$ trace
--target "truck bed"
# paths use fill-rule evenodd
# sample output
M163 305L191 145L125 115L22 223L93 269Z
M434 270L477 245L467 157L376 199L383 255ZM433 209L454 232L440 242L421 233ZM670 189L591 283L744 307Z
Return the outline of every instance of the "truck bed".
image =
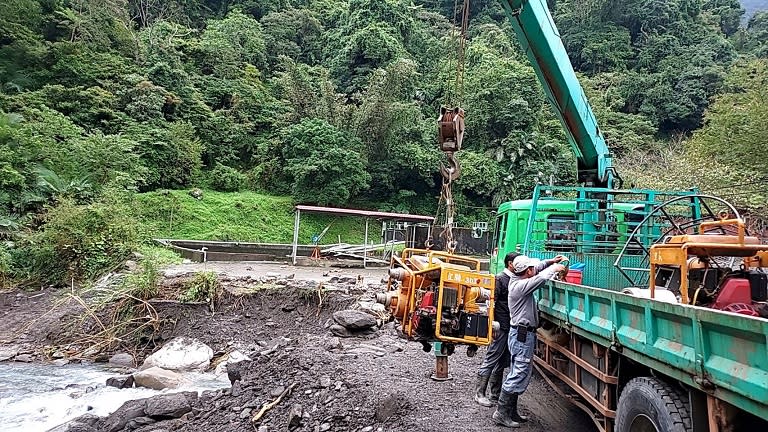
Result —
M635 361L714 396L768 421L768 320L686 305L667 303L625 295L615 290L603 289L551 280L539 293L539 307L543 317L579 335L618 352Z

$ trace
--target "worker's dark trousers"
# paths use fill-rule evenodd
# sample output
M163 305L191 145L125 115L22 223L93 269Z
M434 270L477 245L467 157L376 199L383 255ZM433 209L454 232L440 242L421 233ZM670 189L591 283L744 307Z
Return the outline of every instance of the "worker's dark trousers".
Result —
M509 366L510 358L508 340L508 331L503 331L501 330L493 334L494 338L488 348L484 359L478 371L478 375L483 376L489 376L493 373L497 373Z

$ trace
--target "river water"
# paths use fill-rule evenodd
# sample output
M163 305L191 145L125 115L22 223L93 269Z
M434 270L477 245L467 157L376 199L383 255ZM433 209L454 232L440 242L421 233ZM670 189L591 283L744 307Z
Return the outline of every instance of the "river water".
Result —
M175 390L158 391L142 388L120 389L105 386L106 379L121 373L103 365L93 364L73 364L62 366L28 363L0 363L0 431L5 432L43 432L86 413L104 416L116 410L127 400L139 399L163 393L187 390L203 391L229 387L229 382L226 374L216 377L211 374L193 374L185 375L191 385Z

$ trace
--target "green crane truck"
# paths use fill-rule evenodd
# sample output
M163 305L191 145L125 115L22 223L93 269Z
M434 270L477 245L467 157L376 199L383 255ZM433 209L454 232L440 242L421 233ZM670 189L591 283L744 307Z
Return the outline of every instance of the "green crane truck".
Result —
M768 320L764 318L766 306L765 279L768 246L745 233L735 209L718 199L699 195L696 190L676 192L622 189L610 152L576 76L544 0L500 0L550 102L563 125L577 159L580 187L538 186L531 199L504 203L498 208L491 271L500 271L504 254L516 250L542 259L561 253L584 268L566 281L552 281L538 293L543 326L539 331L536 367L558 388L564 388L575 403L589 412L600 430L624 432L741 431L768 430ZM734 219L725 222L723 211Z

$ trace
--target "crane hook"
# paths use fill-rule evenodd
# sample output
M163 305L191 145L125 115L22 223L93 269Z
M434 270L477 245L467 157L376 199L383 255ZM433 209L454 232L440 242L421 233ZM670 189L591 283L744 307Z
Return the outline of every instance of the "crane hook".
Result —
M448 158L448 167L447 167L441 163L440 170L441 173L446 182L452 182L459 178L461 173L461 169L459 161L457 160L452 152L446 154Z

